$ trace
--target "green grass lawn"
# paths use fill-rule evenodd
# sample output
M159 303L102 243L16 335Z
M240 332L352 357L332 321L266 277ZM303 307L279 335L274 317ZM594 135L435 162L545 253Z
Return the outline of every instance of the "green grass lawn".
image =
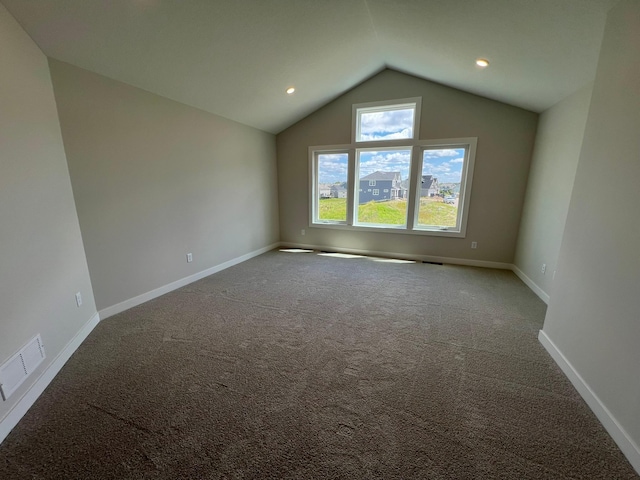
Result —
M405 224L407 204L406 200L395 200L384 202L369 202L358 207L358 222L380 224L399 225ZM418 225L455 226L458 207L429 199L421 198ZM346 220L346 199L329 198L319 200L319 220Z
M346 220L346 216L347 208L346 199L333 198L319 199L319 209L318 216L320 220L335 220L342 221Z

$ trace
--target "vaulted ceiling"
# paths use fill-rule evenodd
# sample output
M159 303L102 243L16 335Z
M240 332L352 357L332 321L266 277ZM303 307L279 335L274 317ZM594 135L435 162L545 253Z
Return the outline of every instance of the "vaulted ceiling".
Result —
M607 12L618 0L109 0L0 0L47 55L177 101L271 132L277 133L384 68L391 68L534 111L543 111L593 79ZM490 60L490 66L483 70L473 63L478 56ZM288 96L284 89L294 85L297 93Z

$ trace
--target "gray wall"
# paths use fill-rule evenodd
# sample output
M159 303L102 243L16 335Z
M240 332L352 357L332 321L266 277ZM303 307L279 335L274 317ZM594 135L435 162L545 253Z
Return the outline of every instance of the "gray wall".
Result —
M538 115L530 112L391 70L385 70L281 133L277 136L281 241L294 244L304 244L334 247L512 263L515 247ZM351 138L352 104L422 96L420 139L435 139L462 137L479 137L466 238L455 238L309 228L308 146L348 144ZM478 248L473 251L470 247L471 241L478 241ZM306 229L306 236L301 235L302 228Z
M50 65L70 173L97 305L101 310L278 241L277 180L274 136L52 59ZM187 252L193 253L193 263L186 263Z
M636 0L622 0L609 13L583 142L559 258L557 274L543 330L636 444L640 444L640 271L640 224L637 219L640 208L640 82L640 3Z
M38 377L96 312L65 156L46 57L0 4L0 139L0 365L19 350L30 339L40 332L48 357L24 384L5 402L0 401L0 420L4 418ZM82 292L84 302L81 308L76 307L74 294Z
M590 83L582 89L560 102L540 116L520 227L514 264L545 293L549 296L555 271L570 200L594 84ZM542 264L546 264L546 274L541 271Z

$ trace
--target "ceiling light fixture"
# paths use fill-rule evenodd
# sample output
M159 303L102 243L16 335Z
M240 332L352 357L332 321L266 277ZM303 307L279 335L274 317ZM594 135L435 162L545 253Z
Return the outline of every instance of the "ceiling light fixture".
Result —
M484 68L488 66L489 65L489 61L483 58L478 58L475 63L476 63L477 66Z
M286 93L290 95L294 93L295 92L295 88L293 87L289 87L288 89L287 87Z

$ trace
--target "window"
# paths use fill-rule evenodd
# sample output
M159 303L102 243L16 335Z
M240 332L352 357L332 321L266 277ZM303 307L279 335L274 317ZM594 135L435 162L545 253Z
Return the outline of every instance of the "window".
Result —
M405 227L407 222L407 194L410 168L411 164L411 149L385 148L387 149L357 149L356 154L356 177L361 185L374 182L381 187L386 187L381 196L378 188L370 192L360 191L356 201L357 207L354 212L354 224L364 226L384 226L390 228Z
M465 231L462 222L463 203L469 192L466 188L468 170L470 162L471 146L475 147L475 141L465 144L441 146L435 145L426 145L421 147L420 172L418 176L419 187L416 193L416 215L414 221L414 229L434 229L460 231Z
M347 188L348 176L348 151L316 151L314 155L313 170L314 174L313 193L313 201L314 223L345 223L347 219L347 204L348 192Z
M380 102L354 105L354 136L355 142L386 141L401 139L413 139L415 135L420 102L420 97L411 99L399 100L389 102Z
M461 237L465 237L477 138L465 138L434 140L422 140L418 138L421 98L371 104L353 105L354 120L351 145L310 147L310 188L312 195L310 206L310 226L350 229L375 229L396 233Z

